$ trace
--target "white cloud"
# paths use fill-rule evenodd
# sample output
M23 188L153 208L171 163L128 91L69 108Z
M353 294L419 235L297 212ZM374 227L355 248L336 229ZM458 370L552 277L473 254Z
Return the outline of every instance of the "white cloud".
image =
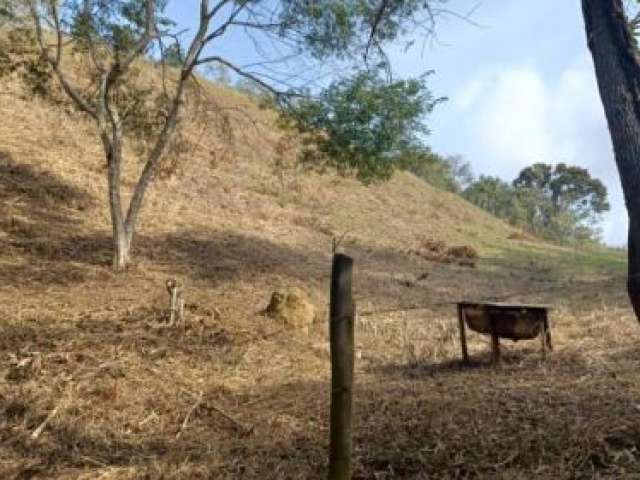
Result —
M547 92L541 78L530 68L520 68L497 73L495 82L486 98L486 107L479 113L480 131L487 146L505 166L514 166L516 162L519 167L550 156L554 147L548 124L550 104L546 101Z
M454 104L460 109L464 109L468 108L478 101L481 93L486 87L486 78L476 77L465 84L461 90L457 93L453 100Z
M513 179L523 167L539 161L550 163L564 162L588 168L592 174L604 181L608 188L612 210L606 217L603 227L606 242L619 245L626 242L626 214L605 120L598 94L592 67L588 57L584 54L563 70L552 82L531 66L499 67L478 71L453 97L453 106L464 121L461 125L461 135L470 142L468 154L477 172L501 176L506 179Z

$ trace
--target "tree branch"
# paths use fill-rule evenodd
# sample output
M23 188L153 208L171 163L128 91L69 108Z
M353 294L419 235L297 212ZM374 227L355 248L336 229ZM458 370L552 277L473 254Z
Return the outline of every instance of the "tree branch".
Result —
M242 69L234 64L219 56L210 56L201 59L196 62L196 66L202 65L208 63L218 63L232 70L239 75L252 81L259 85L266 90L279 97L285 95L285 93L276 89L271 85L267 83L255 75Z
M363 58L367 60L370 48L375 43L375 36L377 32L378 28L384 17L385 12L387 8L391 2L391 0L383 0L377 12L373 23L371 27L371 31L368 39Z
M172 135L177 127L181 105L186 83L197 66L207 62L200 58L201 53L206 45L213 39L216 32L224 33L227 27L237 16L244 7L244 4L232 12L226 22L213 33L208 34L210 24L213 17L224 6L231 0L221 0L210 12L208 0L201 0L199 28L189 47L167 118L155 144L150 153L134 190L126 216L125 227L129 235L133 235L133 230L146 192L156 173L159 165L171 140ZM282 95L266 83L258 78L242 70L220 57L208 57L208 61L214 61L227 66L243 77L250 78L261 86L277 95Z
M130 66L146 49L157 33L155 20L156 16L156 0L145 0L145 29L143 34L122 62L117 58L109 73L109 83L113 83L121 74L127 71Z
M51 66L55 74L63 89L81 110L98 121L98 116L97 112L80 94L76 89L68 80L60 67L62 58L63 44L62 40L63 36L60 25L57 8L54 0L50 2L51 13L54 18L55 33L57 37L55 58L49 55L49 49L45 42L42 28L41 19L35 0L30 0L28 4L31 15L34 22L36 37L39 46L43 57Z
M234 21L246 6L247 1L239 6L236 10L231 13L228 18L223 24L210 34L204 38L203 43L206 45L214 39L224 34L226 30Z
M105 68L102 62L98 59L98 54L94 40L90 31L86 37L86 38L90 56L95 67L101 74L105 72ZM90 14L90 5L89 0L84 0L84 5L83 3L85 17Z

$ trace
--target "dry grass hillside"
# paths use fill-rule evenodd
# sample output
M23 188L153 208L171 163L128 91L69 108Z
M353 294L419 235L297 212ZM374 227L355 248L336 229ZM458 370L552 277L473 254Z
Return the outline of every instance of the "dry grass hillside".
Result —
M159 180L148 196L134 247L135 265L124 275L110 272L110 232L103 157L91 123L40 100L23 98L15 81L0 86L0 478L76 479L323 478L326 464L329 368L326 317L332 239L344 235L341 248L356 259L355 292L359 310L354 432L356 478L640 478L640 398L638 330L624 296L622 253L605 250L582 251L549 245L527 237L457 197L433 188L409 174L399 173L388 183L366 187L351 179L303 172L294 165L293 142L274 127L274 119L239 93L221 86L205 86L216 110L230 112L232 143L215 128L214 118L189 117L188 132L197 147L185 157L177 175ZM454 307L442 302L492 298L552 303L555 351L546 362L540 362L536 343L505 344L505 362L498 370L485 366L487 343L483 336L470 337L475 367L460 369ZM307 291L317 308L316 322L307 334L289 330L261 314L273 291L295 287ZM187 326L168 329L166 278L177 278L186 285ZM474 267L441 261L440 249L466 245L480 254ZM127 187L140 166L131 145Z

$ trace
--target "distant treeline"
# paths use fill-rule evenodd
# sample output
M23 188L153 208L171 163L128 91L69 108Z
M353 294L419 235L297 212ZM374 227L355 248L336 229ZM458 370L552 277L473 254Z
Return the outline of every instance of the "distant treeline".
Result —
M511 183L496 177L482 175L475 179L469 164L458 156L442 156L428 149L406 154L401 167L436 187L458 194L470 202L513 225L540 237L560 243L599 242L601 235L600 225L602 214L610 209L606 188L600 180L592 178L587 169L562 163L555 165L537 163L522 170Z

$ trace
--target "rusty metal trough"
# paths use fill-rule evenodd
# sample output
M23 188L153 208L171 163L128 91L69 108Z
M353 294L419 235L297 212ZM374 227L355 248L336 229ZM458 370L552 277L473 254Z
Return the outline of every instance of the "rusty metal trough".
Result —
M497 364L500 360L499 338L506 338L514 341L530 339L540 337L543 359L546 355L547 349L552 350L550 330L548 316L549 306L545 305L476 302L460 302L458 306L459 325L463 362L468 364L469 360L466 338L466 327L481 334L491 335L493 360Z

